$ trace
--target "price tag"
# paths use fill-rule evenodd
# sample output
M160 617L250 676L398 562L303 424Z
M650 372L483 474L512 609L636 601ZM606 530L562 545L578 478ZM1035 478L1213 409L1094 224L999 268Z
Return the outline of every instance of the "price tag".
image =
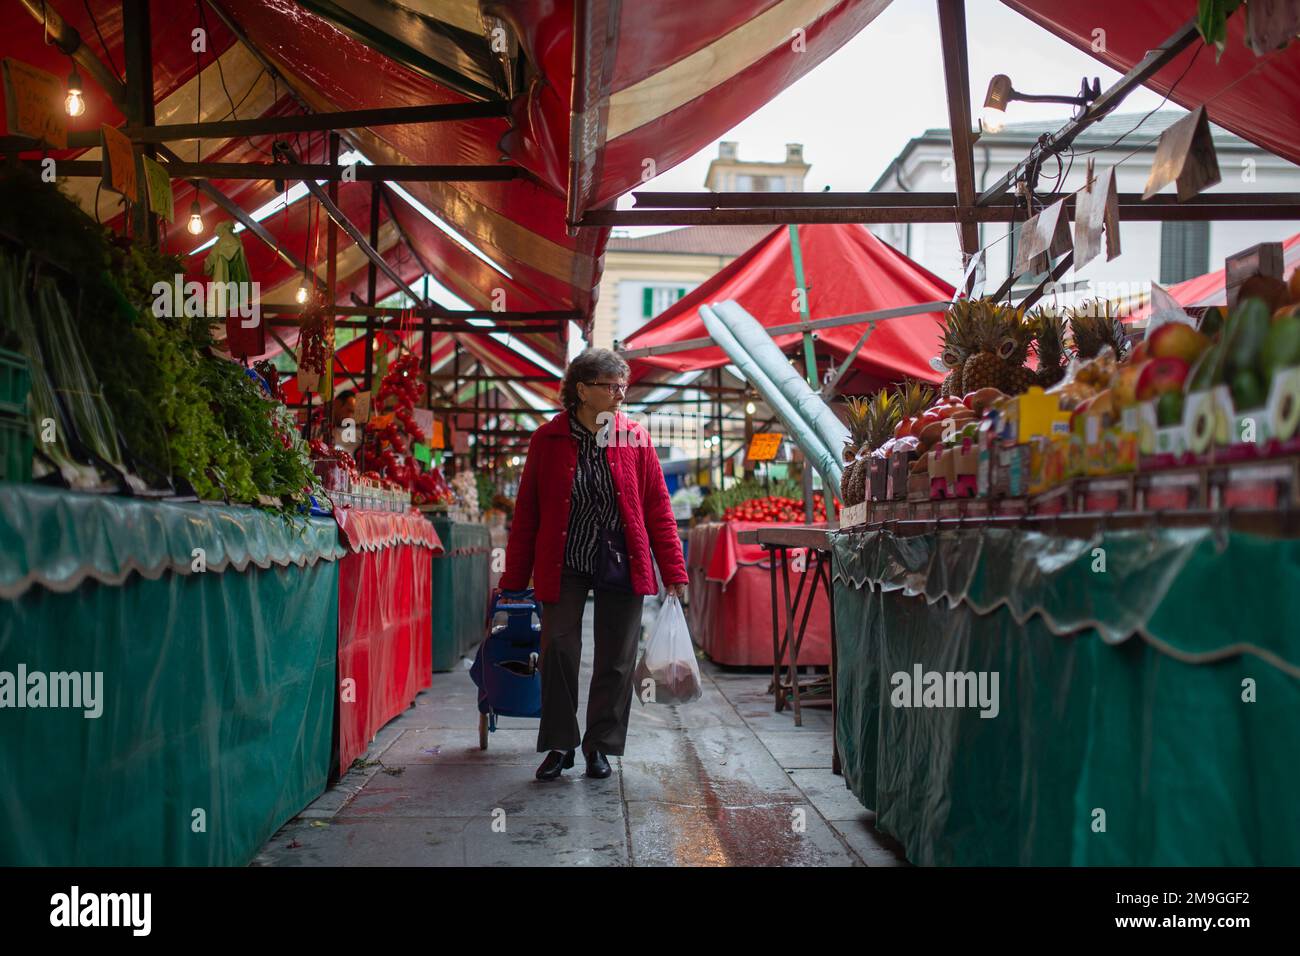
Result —
M430 435L430 447L434 449L442 449L445 447L444 426L443 421L435 418Z
M753 435L747 454L748 459L754 461L773 461L780 447L784 436L779 433L758 433Z
M133 146L129 138L114 127L104 124L101 128L105 168L105 185L133 201L138 201L138 187Z
M174 222L174 201L170 177L163 166L147 156L142 156L146 179L146 185L148 190L149 206L152 211L169 222Z
M62 109L66 94L65 84L52 74L7 56L2 62L8 132L41 140L53 147L62 149L67 147L66 115Z
M356 392L353 418L355 423L359 425L367 423L371 416L372 393L367 391Z

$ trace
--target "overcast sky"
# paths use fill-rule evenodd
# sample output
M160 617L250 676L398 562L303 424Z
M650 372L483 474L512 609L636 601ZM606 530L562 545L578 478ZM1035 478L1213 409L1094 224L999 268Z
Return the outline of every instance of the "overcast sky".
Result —
M805 186L807 190L866 191L911 138L931 127L947 128L948 120L936 3L931 0L895 0L874 22L812 71L718 140L738 141L742 160L782 161L787 141L804 143L804 160L812 165ZM1103 91L1120 75L995 0L967 0L967 23L972 107L977 117L991 75L1007 72L1018 89L1031 93L1075 94L1084 75L1101 77ZM653 180L648 189L667 191L703 190L709 161L717 155L716 140L699 153ZM1014 103L1008 112L1008 123L1042 119L1044 132L1057 129L1069 119L1071 107L1063 105ZM1128 96L1121 112L1146 112L1161 103L1161 96L1142 87ZM619 199L619 208L632 208L630 194ZM631 231L633 235L659 231L648 227Z

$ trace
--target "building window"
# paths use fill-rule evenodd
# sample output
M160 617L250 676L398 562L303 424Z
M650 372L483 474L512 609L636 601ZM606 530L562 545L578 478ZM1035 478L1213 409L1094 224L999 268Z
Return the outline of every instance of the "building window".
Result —
M686 287L665 285L648 285L642 289L642 318L647 319L653 318L667 309L686 294Z
M1177 283L1209 272L1209 222L1182 222L1170 221L1162 224L1161 239L1159 280L1162 285Z

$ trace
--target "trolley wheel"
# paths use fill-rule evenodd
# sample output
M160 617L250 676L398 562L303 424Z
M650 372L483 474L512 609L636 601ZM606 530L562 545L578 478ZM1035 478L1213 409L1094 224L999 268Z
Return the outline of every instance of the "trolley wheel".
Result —
M479 745L481 750L486 750L488 745L488 716L485 714L480 714L479 723Z

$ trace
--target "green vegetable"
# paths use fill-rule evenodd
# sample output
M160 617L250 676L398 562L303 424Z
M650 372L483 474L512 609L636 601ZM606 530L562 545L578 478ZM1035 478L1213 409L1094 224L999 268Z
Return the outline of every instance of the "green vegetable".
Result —
M1229 349L1229 370L1224 374L1231 374L1234 378L1238 372L1255 369L1265 339L1269 333L1271 316L1267 305L1261 300L1252 298L1239 305L1231 323L1233 335Z
M1291 315L1278 320L1272 324L1265 338L1259 357L1259 368L1262 381L1271 382L1278 369L1300 364L1300 316Z
M1157 401L1156 411L1158 427L1165 427L1178 424L1183 419L1184 395L1179 391L1169 391L1161 395Z
M1261 407L1264 403L1264 394L1258 378L1254 372L1248 369L1243 369L1234 374L1231 385L1231 391L1235 407L1240 411Z

